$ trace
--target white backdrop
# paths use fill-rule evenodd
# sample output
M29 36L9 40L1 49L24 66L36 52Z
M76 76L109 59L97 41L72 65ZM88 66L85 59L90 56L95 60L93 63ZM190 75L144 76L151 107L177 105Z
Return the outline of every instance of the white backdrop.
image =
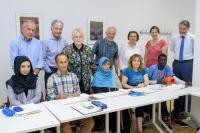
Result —
M191 31L193 34L194 28L194 24L195 0L7 0L5 1L1 0L0 11L0 17L1 19L0 24L1 28L0 37L1 37L0 42L1 46L0 51L0 91L0 104L6 100L6 94L5 81L11 76L12 72L9 62L9 58L8 54L10 41L16 36L16 20L15 16L16 12L27 13L36 13L42 15L42 23L43 37L47 37L50 33L50 24L53 19L57 18L63 20L64 24L63 36L67 39L70 44L71 41L71 32L74 28L79 27L83 29L86 36L87 34L87 18L97 18L104 19L106 26L114 25L117 29L116 41L121 47L127 43L127 34L129 30L134 30L139 31L145 29L149 29L152 25L156 25L165 30L169 30L173 32L173 34L177 33L177 25L180 21L184 19L188 19L191 23ZM150 38L148 35L141 35L138 43L144 46L146 41ZM171 61L171 53L169 59L169 65ZM85 39L85 44L87 41Z

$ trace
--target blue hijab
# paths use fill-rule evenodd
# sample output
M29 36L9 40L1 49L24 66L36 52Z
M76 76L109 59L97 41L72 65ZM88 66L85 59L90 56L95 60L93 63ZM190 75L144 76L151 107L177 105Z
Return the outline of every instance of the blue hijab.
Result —
M96 73L94 75L92 83L92 87L105 87L112 88L113 86L113 82L112 69L110 68L109 70L105 70L103 67L103 66L106 62L110 62L111 61L107 58L105 57L101 57L103 58L100 58L98 67Z

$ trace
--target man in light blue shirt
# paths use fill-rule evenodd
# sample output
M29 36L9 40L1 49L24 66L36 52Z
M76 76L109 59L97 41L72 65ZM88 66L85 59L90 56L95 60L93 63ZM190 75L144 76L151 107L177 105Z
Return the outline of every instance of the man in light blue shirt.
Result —
M52 33L50 37L42 41L43 57L44 64L45 76L45 87L49 76L57 71L57 68L55 62L55 58L57 54L61 53L62 49L67 45L67 41L61 36L63 28L63 22L60 20L54 19L51 24L51 29Z
M23 23L21 28L22 28L21 34L12 41L10 45L9 56L10 54L10 62L13 69L14 60L16 56L27 56L30 60L33 66L34 72L37 76L38 75L40 71L43 67L42 47L42 46L39 40L34 37L36 29L36 24L34 20L30 19L25 19Z
M184 20L179 23L179 35L178 35L172 39L170 50L174 53L174 61L172 65L174 74L180 79L186 82L192 82L193 63L194 47L194 35L193 35L188 32L190 27L190 24L188 20ZM184 112L185 102L185 96L181 96L183 97L179 97L179 99L175 99L174 104L174 109L173 114L177 121L174 121L178 124L183 127L187 126L187 125L178 120L180 117L182 112ZM190 96L189 98L189 110L190 108Z

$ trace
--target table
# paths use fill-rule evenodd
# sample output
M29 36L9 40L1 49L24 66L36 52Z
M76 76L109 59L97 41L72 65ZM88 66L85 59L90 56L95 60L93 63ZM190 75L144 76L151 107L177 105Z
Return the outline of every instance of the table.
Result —
M66 105L60 104L62 103L57 100L49 101L41 103L46 107L47 107L50 112L62 123L72 121L90 117L99 115L106 114L106 133L110 132L109 131L108 118L109 113L113 112L117 112L118 119L117 124L117 131L118 133L120 132L119 115L120 115L119 111L127 109L134 108L151 104L153 104L153 123L158 130L159 132L163 132L160 127L159 127L155 121L155 104L158 103L176 98L178 98L174 95L170 95L172 94L169 92L165 92L161 91L159 92L153 93L143 96L136 97L132 97L128 95L121 96L108 98L106 99L101 99L100 101L107 104L108 108L102 111L90 114L84 115L71 108L71 105Z
M1 113L2 109L0 111L0 129L2 133L19 133L30 132L34 131L43 130L40 132L44 132L43 129L54 127L58 127L57 128L58 133L60 129L60 124L58 120L41 104L37 104L37 105L41 111L41 112L35 114L31 114L31 115L16 117L18 116L8 117L6 116Z

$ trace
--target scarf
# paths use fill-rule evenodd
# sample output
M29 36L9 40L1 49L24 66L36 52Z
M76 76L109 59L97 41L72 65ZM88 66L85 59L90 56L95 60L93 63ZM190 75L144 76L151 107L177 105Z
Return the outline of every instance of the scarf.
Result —
M112 88L113 86L113 82L112 69L110 68L109 70L105 70L103 67L104 64L109 61L109 62L111 61L107 58L105 57L101 57L103 58L100 58L98 67L96 73L95 73L93 78L92 85L94 87L105 87Z
M10 85L12 87L15 94L20 94L24 92L27 93L29 89L36 89L37 76L34 74L31 62L28 58L29 57L23 56L17 56L14 61L14 71L15 75L12 75L10 79L6 81L6 86ZM30 70L29 74L27 75L22 75L20 72L20 68L22 63L24 62L26 61L30 62L31 67Z

